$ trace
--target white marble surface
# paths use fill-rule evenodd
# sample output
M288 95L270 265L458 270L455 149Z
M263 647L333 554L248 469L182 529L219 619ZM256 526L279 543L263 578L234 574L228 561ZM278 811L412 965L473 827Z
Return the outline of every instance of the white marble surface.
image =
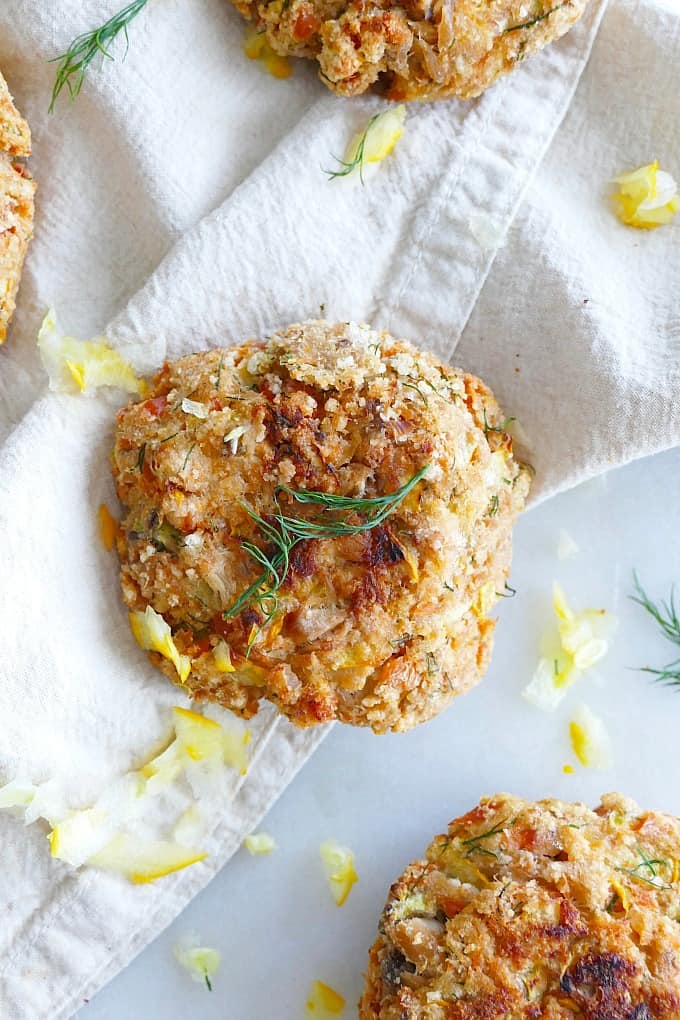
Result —
M355 1017L366 955L389 884L450 819L471 807L482 794L504 789L528 797L553 796L595 802L601 792L619 789L649 806L680 814L680 789L676 781L680 693L657 686L631 666L666 663L673 653L644 612L628 600L635 567L651 595L664 597L680 574L678 511L680 504L680 449L632 465L585 484L527 513L517 528L512 583L518 595L502 602L493 663L484 682L438 719L406 735L382 737L338 725L265 820L263 827L276 838L280 849L268 858L252 858L243 850L158 940L77 1014L78 1020L265 1020L302 1020L307 989L315 977L327 981L347 998L344 1017ZM604 606L617 613L620 623L608 657L574 689L555 715L544 715L519 696L535 665L543 622L550 613L551 579L560 579L575 606ZM615 764L608 772L597 772L576 766L574 775L563 775L562 764L572 761L566 728L572 709L584 701L607 722L614 744ZM335 908L323 878L318 855L319 843L330 837L354 848L360 880L343 909ZM191 929L222 952L223 962L212 993L190 980L174 961L172 947ZM557 561L557 542L561 527L572 535L582 551L567 563Z

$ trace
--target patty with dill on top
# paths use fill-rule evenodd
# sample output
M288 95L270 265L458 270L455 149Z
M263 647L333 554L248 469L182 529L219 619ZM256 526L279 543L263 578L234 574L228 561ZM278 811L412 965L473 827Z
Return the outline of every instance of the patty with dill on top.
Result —
M680 819L643 809L619 794L606 794L594 812L583 805L550 800L534 803L504 794L482 799L478 807L450 823L448 832L433 839L424 858L411 864L391 888L370 955L365 990L359 1008L360 1020L625 1020L677 1020L680 1014Z
M444 365L407 342L364 326L314 321L294 325L264 341L195 354L162 367L146 400L126 406L118 416L112 467L124 513L118 543L124 599L132 611L152 606L169 625L178 651L192 660L186 687L191 697L215 701L247 717L264 697L300 727L338 719L382 731L406 729L433 716L480 679L488 662L494 623L487 614L504 589L511 556L511 529L528 491L528 472L516 462L497 402L479 379ZM153 659L175 682L178 678L174 664L152 652Z
M395 100L431 100L454 96L465 99L476 97L525 58L568 31L582 15L588 0L437 0L373 0L265 0L232 0L244 17L255 23L256 31L266 33L267 42L277 54L317 60L320 78L330 89L342 95L356 95L371 89Z

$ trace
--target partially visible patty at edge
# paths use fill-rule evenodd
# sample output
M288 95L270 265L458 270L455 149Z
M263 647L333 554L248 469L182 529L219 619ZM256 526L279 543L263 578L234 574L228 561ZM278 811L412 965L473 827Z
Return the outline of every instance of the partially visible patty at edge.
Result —
M19 159L29 156L31 151L30 131L26 122L17 111L4 78L0 72L0 345L6 340L7 329L15 308L16 297L27 249L33 233L34 201L35 186L26 167Z
M396 100L430 100L454 96L465 99L477 96L528 56L567 32L582 16L587 0L533 0L405 0L401 3L384 0L369 3L358 0L233 0L242 14L264 32L271 47L280 54L317 60L321 80L332 90L343 95L356 95L371 89Z
M680 819L643 809L619 794L606 794L594 812L583 805L548 799L533 803L505 793L486 798L432 841L423 859L410 864L391 888L369 959L365 990L359 1007L360 1020L611 1020L677 1020L680 1013Z

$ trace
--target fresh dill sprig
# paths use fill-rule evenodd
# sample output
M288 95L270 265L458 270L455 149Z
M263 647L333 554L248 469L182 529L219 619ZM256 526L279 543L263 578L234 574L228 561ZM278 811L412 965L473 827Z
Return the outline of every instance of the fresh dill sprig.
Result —
M488 514L491 517L495 516L498 512L499 508L499 498L497 494L494 494L491 499Z
M415 390L425 405L428 406L428 400L426 395L422 391L419 386L417 382L408 382L404 381L401 386ZM421 381L426 382L426 379Z
M643 607L658 623L665 637L672 642L680 645L680 620L675 606L674 589L671 590L669 603L663 601L659 604L655 604L648 596L644 590L635 571L633 575L636 595L630 596L632 600Z
M538 23L548 18L563 7L571 4L572 0L564 0L553 8L527 21L510 27L504 30L503 34L507 34L529 28Z
M465 840L461 841L461 845L469 848L466 854L468 857L472 852L477 852L483 855L497 858L497 854L485 847L481 846L481 842L503 832L516 823L517 818L508 818L502 820L485 832Z
M655 880L660 877L657 870L658 867L668 866L669 862L664 859L650 859L639 846L635 849L640 859L640 863L631 868L616 867L616 871L626 874L635 879L643 882L658 890L668 890L672 886ZM642 869L646 869L648 874L641 874Z
M341 168L334 171L328 170L324 170L330 180L350 175L355 169L359 168L359 174L362 185L364 184L363 172L366 145L369 133L374 124L382 114L374 114L369 121L358 141L353 155L351 160L347 161L334 157Z
M187 452L182 465L181 472L184 471L196 445L196 442L192 443Z
M381 524L423 478L429 467L427 463L407 482L393 493L375 498L361 498L336 495L308 490L294 490L282 485L277 491L285 493L299 503L320 506L324 511L345 512L339 519L323 517L311 520L289 516L283 513L278 503L276 512L265 519L246 503L241 504L257 526L269 552L252 542L243 541L240 546L264 569L259 576L223 614L224 619L233 618L255 603L266 617L263 626L272 619L278 608L278 593L288 574L291 552L298 543L308 539L326 539L363 533ZM364 519L350 520L358 515Z
M129 45L128 26L147 4L149 0L133 0L129 4L115 14L95 30L82 33L73 40L68 50L50 62L59 62L48 112L53 113L57 98L63 89L67 89L72 100L79 95L89 66L98 54L103 58L113 59L109 46L122 31L126 41L125 54Z
M488 439L489 433L492 432L500 433L505 432L508 425L515 421L515 417L508 417L498 425L494 426L489 425L487 417L486 408L483 408L484 432L486 438Z
M137 460L137 470L141 473L144 467L146 451L146 443L142 443L139 448Z
M643 588L635 571L633 575L636 594L630 596L631 600L646 610L659 626L663 635L675 645L680 646L680 617L676 608L674 587L671 591L669 600L656 603L651 600ZM640 667L640 671L651 674L659 683L680 687L680 657L668 663L660 669L648 667Z

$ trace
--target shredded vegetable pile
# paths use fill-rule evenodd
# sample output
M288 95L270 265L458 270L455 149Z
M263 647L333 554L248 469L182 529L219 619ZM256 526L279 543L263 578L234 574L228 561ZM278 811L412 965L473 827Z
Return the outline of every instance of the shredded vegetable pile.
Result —
M111 784L91 807L70 811L58 784L54 780L38 785L17 779L0 788L0 808L23 812L26 825L43 818L51 827L48 837L52 856L76 868L86 865L120 874L137 884L150 882L203 860L208 854L197 845L205 831L205 820L199 806L202 795L218 788L226 773L245 775L249 732L239 720L224 711L222 723L177 706L173 709L174 737L165 749L137 770L125 774ZM144 819L150 810L154 799L164 794L173 795L181 779L186 782L197 800L178 821L170 838L151 839L145 831Z
M55 311L51 309L44 318L38 336L38 346L43 366L49 377L49 389L55 392L76 394L80 393L91 394L100 387L118 388L135 395L143 395L145 388L144 380L138 378L130 365L115 351L109 346L103 337L94 340L82 341L65 335L58 324Z
M531 681L523 691L524 697L535 706L546 711L554 711L563 700L572 684L595 666L606 654L609 648L609 640L616 626L616 618L604 609L575 610L571 607L561 586L555 582L553 586L553 601L554 621L542 638L541 655ZM603 721L586 705L581 705L574 714L568 725L571 748L577 760L582 766L600 769L610 768L612 761L611 742ZM578 553L578 547L572 537L561 531L558 546L558 558L563 561ZM572 774L574 770L570 764L563 766L563 774Z
M542 654L531 681L524 691L525 698L537 707L547 710L554 710L565 696L570 685L602 659L608 650L610 637L616 625L615 617L603 609L588 609L577 611L570 606L560 585L555 583L553 587L553 607L556 621L544 635L541 645Z

